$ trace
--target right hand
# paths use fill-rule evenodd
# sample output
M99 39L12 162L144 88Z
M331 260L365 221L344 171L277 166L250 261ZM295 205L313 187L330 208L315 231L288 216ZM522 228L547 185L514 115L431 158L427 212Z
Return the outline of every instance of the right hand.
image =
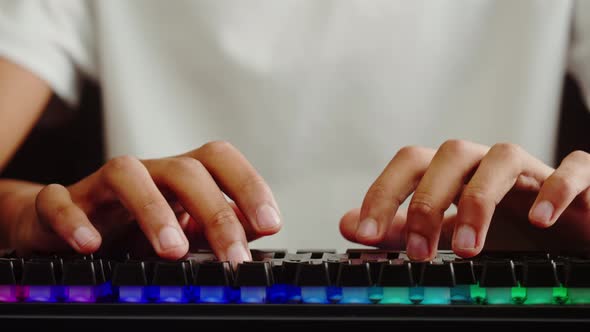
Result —
M132 250L143 240L160 257L168 259L179 259L187 253L190 248L207 247L212 249L219 259L236 263L251 259L248 241L276 233L281 229L281 219L278 207L269 187L255 169L235 147L225 142L212 142L183 155L159 159L141 160L127 156L112 159L97 171L74 185L67 187L51 184L29 195L28 207L23 209L10 231L10 244L18 253L25 254L35 251L54 252L71 248L82 254L93 253L99 249L112 250ZM231 200L225 199L224 192Z

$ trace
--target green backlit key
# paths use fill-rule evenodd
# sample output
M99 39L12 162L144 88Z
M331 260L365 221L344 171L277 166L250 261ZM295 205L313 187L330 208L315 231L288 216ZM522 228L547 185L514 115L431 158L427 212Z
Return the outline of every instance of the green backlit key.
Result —
M381 265L379 274L377 280L377 289L381 290L381 293L372 294L372 301L382 304L411 304L412 302L410 298L412 294L412 290L416 290L416 283L414 279L411 263L397 259Z
M497 261L488 261L484 263L483 269L479 284L479 289L474 289L478 303L497 304L507 304L522 303L526 298L526 290L520 287L516 278L515 267L513 260L499 260Z
M535 261L528 261L523 263L523 273L522 286L527 288L524 304L561 304L567 302L567 290L562 287L557 275L556 263L552 260L540 260Z
M565 285L568 291L569 303L576 304L590 304L590 260L573 260L568 263L568 268L567 268Z

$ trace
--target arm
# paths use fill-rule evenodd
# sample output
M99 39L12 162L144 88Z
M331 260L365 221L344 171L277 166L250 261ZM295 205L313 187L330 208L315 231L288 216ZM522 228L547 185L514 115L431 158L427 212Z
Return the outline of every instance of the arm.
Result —
M51 89L46 83L30 72L12 63L0 58L0 172L6 165L32 128L40 116L51 95ZM0 248L5 248L9 241L6 234L10 234L9 229L11 220L16 220L15 215L19 214L23 207L18 201L32 192L40 190L40 185L4 179L0 179Z
M49 85L30 72L12 63L0 58L0 171L4 168L21 143L30 131L40 116L52 93Z
M190 244L196 248L210 246L220 259L235 262L251 259L246 242L278 232L281 224L277 205L268 186L254 168L237 149L225 142L212 142L182 155L150 160L139 160L130 156L124 156L111 160L100 169L79 182L67 188L58 184L44 185L0 178L0 250L9 248L24 254L34 251L54 252L71 248L81 253L92 253L100 247L106 250L131 251L142 248L147 240L160 256L176 260L186 254ZM0 66L0 169L4 166L38 118L51 94L51 89L36 76L4 60ZM235 202L228 202L222 193L226 193ZM135 221L139 227L131 227Z

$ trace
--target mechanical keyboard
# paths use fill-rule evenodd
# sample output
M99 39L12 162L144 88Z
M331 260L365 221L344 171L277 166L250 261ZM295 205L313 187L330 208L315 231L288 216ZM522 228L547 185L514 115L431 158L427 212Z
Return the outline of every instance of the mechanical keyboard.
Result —
M373 249L349 249L344 252L333 250L252 250L253 261L232 266L227 262L218 261L210 251L193 252L180 261L167 261L156 258L80 256L39 255L31 257L6 256L0 259L0 320L17 321L23 325L90 320L97 326L115 321L138 324L143 322L151 327L173 321L177 324L193 322L222 322L227 326L247 321L265 327L267 322L296 324L311 323L361 325L382 324L450 324L459 323L464 327L473 324L577 324L590 323L590 253L502 252L485 252L471 259L463 259L447 251L440 251L434 260L427 262L410 261L404 252Z

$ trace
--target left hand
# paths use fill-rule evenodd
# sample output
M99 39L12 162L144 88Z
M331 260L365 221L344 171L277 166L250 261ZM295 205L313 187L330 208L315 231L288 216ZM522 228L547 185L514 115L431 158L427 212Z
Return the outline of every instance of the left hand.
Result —
M448 241L456 254L463 257L471 257L478 254L483 248L493 217L504 213L525 218L533 225L540 229L552 228L543 231L555 243L564 238L571 247L579 249L590 243L590 154L580 151L571 152L555 170L529 154L517 145L504 143L489 147L461 140L448 140L436 150L412 146L402 148L395 156L368 190L361 208L349 211L340 221L340 230L344 237L351 241L366 245L406 250L409 257L414 260L428 260L434 257L440 242ZM454 202L457 206L457 214L444 215ZM399 207L413 193L407 211ZM511 234L503 233L500 237L509 238Z

